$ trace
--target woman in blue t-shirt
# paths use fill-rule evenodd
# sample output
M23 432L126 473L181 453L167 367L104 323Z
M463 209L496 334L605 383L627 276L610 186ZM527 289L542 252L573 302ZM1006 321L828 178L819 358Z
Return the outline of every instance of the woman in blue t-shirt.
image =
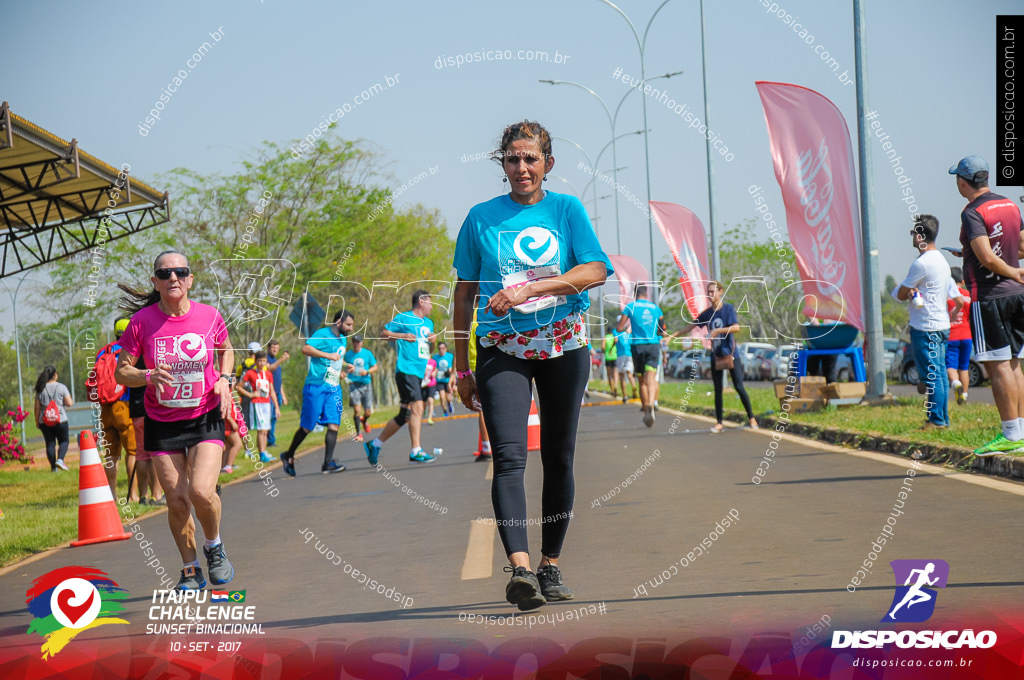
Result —
M750 428L758 429L758 423L753 413L751 403L743 383L743 367L740 354L736 352L736 343L732 335L740 330L735 309L732 305L723 302L724 289L718 281L710 281L707 285L707 295L712 304L699 315L694 323L670 335L672 337L686 334L696 327L704 327L708 329L708 336L712 344L712 378L715 395L715 411L717 424L711 428L712 433L720 433L725 429L723 423L723 392L725 385L724 371L729 370L735 388L746 411ZM722 361L727 363L732 356L732 368L716 368L715 363Z
M589 343L582 314L589 306L588 289L601 285L614 270L598 241L582 204L576 198L544 190L542 183L554 165L549 134L539 123L524 121L506 127L493 157L501 163L512 192L472 207L458 235L454 263L459 279L454 295L455 361L460 399L469 409L482 412L492 445L493 463L492 501L499 533L510 563L511 580L506 587L506 599L524 612L548 601L573 599L572 589L563 584L557 563L572 513L574 496L573 461L580 408L589 373ZM535 575L530 569L524 479L527 456L528 417L532 398L531 382L535 383L540 401L541 457L544 473L541 521L542 539L540 564ZM477 358L475 368L469 364L469 342L476 344ZM477 326L473 338L468 337L478 295Z

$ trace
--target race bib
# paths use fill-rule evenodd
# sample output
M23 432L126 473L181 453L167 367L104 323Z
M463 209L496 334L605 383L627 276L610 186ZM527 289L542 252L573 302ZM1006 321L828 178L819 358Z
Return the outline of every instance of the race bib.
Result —
M162 405L171 408L195 408L199 406L205 393L205 374L208 361L208 350L203 336L196 333L186 333L181 335L158 337L154 341L156 363L170 365L170 371L174 382L156 390L157 401Z
M339 360L330 362L325 371L324 382L329 385L335 386L339 386L343 365L343 360L339 359Z
M270 385L268 380L264 379L257 379L256 386L256 392L258 397L263 398L269 397L270 391Z
M562 274L558 264L553 264L503 275L502 282L504 288L518 289L530 282L554 278ZM562 295L557 296L545 295L528 298L525 302L513 307L516 311L526 314L533 313L547 308L566 303L566 297Z
M418 343L418 358L423 359L429 360L431 358L430 351L430 346L428 340L424 337L420 337Z

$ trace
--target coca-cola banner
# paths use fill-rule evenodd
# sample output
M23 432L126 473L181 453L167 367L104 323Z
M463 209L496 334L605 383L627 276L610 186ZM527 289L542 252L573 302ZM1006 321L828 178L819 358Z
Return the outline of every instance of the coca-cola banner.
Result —
M843 321L865 331L861 296L861 253L860 222L850 135L844 118L832 102L815 91L797 85L758 81L756 85L764 107L776 177L780 185L786 209L788 231L804 286L804 314L810 317Z
M614 269L614 278L619 280L619 295L617 299L613 296L604 298L607 301L619 305L621 309L635 300L635 285L639 282L649 282L650 278L646 269L639 261L632 257L621 255L608 255Z
M687 306L694 318L711 304L706 294L706 282L711 279L704 226L693 212L681 205L665 202L651 201L650 204L654 218L667 244L680 271L680 283Z

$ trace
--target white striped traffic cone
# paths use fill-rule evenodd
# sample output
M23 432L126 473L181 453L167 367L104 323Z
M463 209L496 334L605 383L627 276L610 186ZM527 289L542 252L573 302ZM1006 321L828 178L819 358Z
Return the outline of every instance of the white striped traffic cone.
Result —
M528 442L527 451L539 451L541 447L540 422L539 413L535 401L531 399L531 407L528 419Z
M133 534L124 531L96 445L95 437L91 431L85 430L80 433L78 440L80 455L79 528L78 532L79 540L71 543L72 547L108 541L128 539Z

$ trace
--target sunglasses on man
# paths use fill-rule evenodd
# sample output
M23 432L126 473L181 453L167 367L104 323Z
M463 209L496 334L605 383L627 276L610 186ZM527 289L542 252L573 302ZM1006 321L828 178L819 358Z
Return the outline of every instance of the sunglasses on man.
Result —
M179 267L175 268L161 268L155 270L154 275L161 280L169 280L172 273L179 279L183 279L189 276L191 272L189 267Z

